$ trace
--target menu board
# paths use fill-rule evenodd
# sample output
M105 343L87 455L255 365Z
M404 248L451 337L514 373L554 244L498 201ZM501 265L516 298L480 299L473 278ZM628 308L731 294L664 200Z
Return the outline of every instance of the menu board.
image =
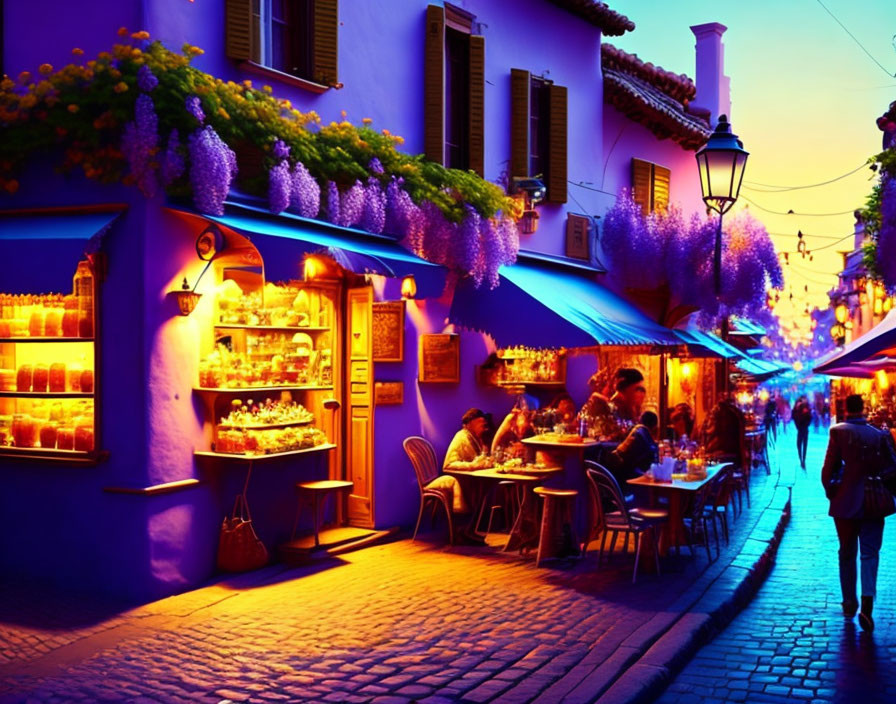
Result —
M372 308L372 353L374 362L403 362L404 336L405 301L394 301L392 302L374 302Z
M402 381L375 381L374 390L375 405L399 405L403 403L403 387L404 385Z
M435 383L459 383L459 334L422 334L419 339L419 381Z

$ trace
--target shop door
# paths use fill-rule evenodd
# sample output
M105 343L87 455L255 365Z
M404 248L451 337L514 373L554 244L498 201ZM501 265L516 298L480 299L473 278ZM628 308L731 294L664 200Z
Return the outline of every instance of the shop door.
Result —
M362 527L374 527L373 444L373 374L371 326L372 322L372 288L365 287L347 290L348 332L346 346L348 375L346 420L347 424L345 464L346 478L354 484L348 499L347 509L349 524Z

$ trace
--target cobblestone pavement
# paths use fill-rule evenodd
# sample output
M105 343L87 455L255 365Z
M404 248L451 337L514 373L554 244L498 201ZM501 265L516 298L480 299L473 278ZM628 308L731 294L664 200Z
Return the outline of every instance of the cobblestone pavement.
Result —
M677 619L672 604L698 598L739 550L773 491L777 476L758 472L753 480L753 506L734 522L731 546L711 565L700 550L695 557L668 558L662 576L641 575L632 587L630 559L622 558L598 571L594 553L584 560L535 569L534 560L483 548L446 548L439 529L413 544L407 539L372 547L298 569L275 566L130 610L72 596L51 598L19 585L0 582L0 701L268 702L289 701L361 702L536 701L590 701L597 695L594 683L637 657L646 624Z
M659 704L697 704L723 702L788 702L801 701L873 704L896 701L896 550L893 546L894 519L887 520L878 578L878 595L874 615L876 627L872 635L861 631L856 620L845 620L841 615L837 560L837 539L832 519L827 516L828 505L820 484L820 472L827 441L826 433L811 433L805 474L796 465L795 435L792 429L783 437L781 463L787 464L785 451L791 454L790 467L795 468L791 522L780 545L776 565L750 605L722 633L700 651L658 700Z

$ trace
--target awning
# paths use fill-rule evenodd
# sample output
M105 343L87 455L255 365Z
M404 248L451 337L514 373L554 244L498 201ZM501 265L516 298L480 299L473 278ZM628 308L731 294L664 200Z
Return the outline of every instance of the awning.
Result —
M842 350L825 359L814 367L814 372L827 374L828 370L849 367L859 362L863 362L884 354L892 348L896 348L896 309L892 309L880 323L864 334L844 346Z
M461 281L456 289L448 320L460 327L487 333L502 347L521 345L537 347L584 347L598 345L647 345L678 346L682 343L671 331L654 322L632 305L594 280L561 268L522 262L500 268L500 286L491 290L484 287L477 289L467 280Z
M729 359L740 358L743 354L740 350L714 335L695 328L687 328L685 329L674 329L673 331L687 347L690 355L696 357L708 357Z
M762 336L766 335L766 330L760 325L753 321L744 318L736 317L732 317L730 321L730 328L729 335L735 335Z
M224 216L199 215L190 211L177 210L222 225L247 238L262 257L266 280L274 281L297 279L301 274L300 265L304 254L324 253L333 258L341 266L358 274L377 274L393 277L415 276L418 298L439 297L444 290L446 271L444 267L426 261L405 250L394 239L285 213L274 215L260 208L236 203L226 203Z
M3 263L3 274L0 280L0 291L14 294L37 293L69 293L72 289L72 280L78 263L85 255L98 249L100 237L119 215L119 211L102 213L42 214L19 215L0 213L0 259Z

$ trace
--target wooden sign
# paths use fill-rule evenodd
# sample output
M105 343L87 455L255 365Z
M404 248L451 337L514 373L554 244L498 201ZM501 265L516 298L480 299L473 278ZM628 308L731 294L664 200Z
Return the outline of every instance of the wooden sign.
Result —
M399 405L403 403L403 381L375 381L374 390L375 405Z
M459 383L460 377L459 342L459 334L422 334L419 339L418 378L420 382L441 383Z
M372 353L374 362L403 362L404 340L405 300L388 302L374 302L372 308Z
M591 223L590 218L580 215L568 214L566 233L566 256L574 258L589 260L590 256L589 250L590 228Z

